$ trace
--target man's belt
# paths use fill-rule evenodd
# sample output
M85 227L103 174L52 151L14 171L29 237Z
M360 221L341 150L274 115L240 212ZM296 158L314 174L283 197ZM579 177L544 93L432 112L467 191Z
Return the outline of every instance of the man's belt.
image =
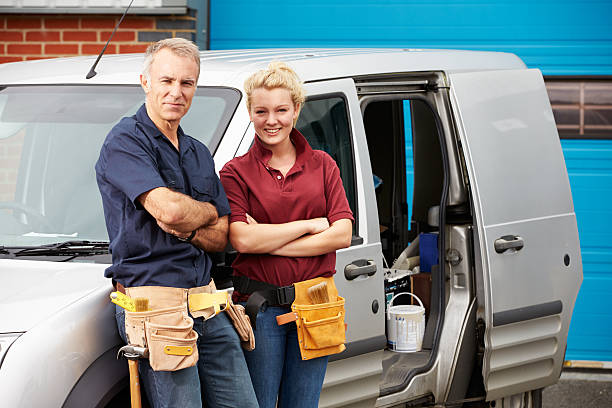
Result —
M249 317L254 330L256 327L256 317L258 312L263 308L270 306L290 306L295 299L295 289L293 285L281 287L264 282L254 280L244 276L232 276L234 289L241 294L250 295L245 306L245 312Z

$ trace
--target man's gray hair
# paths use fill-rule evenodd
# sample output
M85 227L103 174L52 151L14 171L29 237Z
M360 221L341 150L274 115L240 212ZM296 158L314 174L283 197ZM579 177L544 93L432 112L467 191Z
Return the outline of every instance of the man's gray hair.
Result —
M169 49L175 54L182 57L188 57L193 58L197 65L198 69L198 77L200 70L200 56L198 47L191 41L181 38L168 38L156 42L148 46L147 51L146 49L142 73L148 81L150 78L150 68L153 62L156 53L165 48Z

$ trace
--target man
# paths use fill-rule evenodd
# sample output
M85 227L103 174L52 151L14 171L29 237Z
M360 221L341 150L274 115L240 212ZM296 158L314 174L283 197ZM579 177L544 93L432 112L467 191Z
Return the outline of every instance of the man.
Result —
M229 206L224 191L214 170L214 164L209 150L200 142L184 134L179 125L181 118L187 113L195 93L200 69L199 51L194 44L186 40L175 38L160 41L148 47L140 80L146 96L145 103L134 116L122 119L109 133L102 147L96 167L97 181L101 193L113 262L104 275L111 277L118 291L156 287L189 289L209 285L211 261L206 252L223 250L227 242ZM140 376L153 407L200 407L203 403L209 407L256 407L257 403L237 334L224 312L210 319L194 318L194 329L199 335L198 344L199 359L196 365L176 371L154 371L146 359L140 359ZM117 322L120 335L126 342L124 309L117 307Z

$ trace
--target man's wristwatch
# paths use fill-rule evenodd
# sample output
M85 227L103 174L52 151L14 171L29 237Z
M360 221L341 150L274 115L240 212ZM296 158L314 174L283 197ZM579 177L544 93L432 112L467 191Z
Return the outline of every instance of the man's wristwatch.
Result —
M191 234L186 238L182 238L177 236L177 239L184 242L191 242L194 237L195 237L196 233L197 230L193 230Z

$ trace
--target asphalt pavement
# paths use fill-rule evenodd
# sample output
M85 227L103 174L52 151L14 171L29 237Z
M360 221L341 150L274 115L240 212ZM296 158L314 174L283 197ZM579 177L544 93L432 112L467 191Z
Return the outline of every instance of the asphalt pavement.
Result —
M543 408L612 408L612 370L595 370L565 369L562 374L558 383L544 389L542 398Z

